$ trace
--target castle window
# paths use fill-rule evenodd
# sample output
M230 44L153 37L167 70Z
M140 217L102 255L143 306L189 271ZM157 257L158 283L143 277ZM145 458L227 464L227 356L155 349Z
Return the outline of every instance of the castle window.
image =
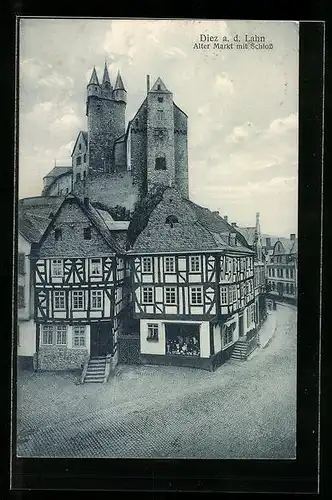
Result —
M82 160L81 156L78 156L76 159L76 166L82 165L81 164L81 160Z
M165 157L157 157L155 161L155 170L166 170L166 161Z
M84 163L86 163L86 154L85 152L83 159Z
M81 144L79 144L79 150L81 150Z
M158 122L162 122L163 121L164 113L163 115L163 110L157 110L157 118Z
M86 240L91 240L91 228L89 227L87 227L83 229L83 233L85 241Z
M76 175L76 182L81 180L81 175L82 174L78 173Z
M58 241L62 239L62 229L58 228L56 228L55 231L55 240Z
M83 178L86 179L86 171L84 171L83 174Z
M139 121L137 118L135 121L135 125L138 126L139 125Z
M162 103L164 99L162 98L164 97L158 97L158 102Z

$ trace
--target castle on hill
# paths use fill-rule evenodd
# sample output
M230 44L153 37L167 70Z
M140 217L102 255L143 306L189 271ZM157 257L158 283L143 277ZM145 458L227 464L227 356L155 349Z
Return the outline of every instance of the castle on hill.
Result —
M71 167L55 166L44 178L43 196L60 196L72 192L81 197L88 197L95 202L101 202L109 206L120 206L131 212L134 208L136 202L144 197L155 185L176 187L184 198L189 198L188 181L187 115L174 103L173 96L159 77L150 89L150 77L147 75L147 92L144 100L133 118L126 127L125 120L127 93L119 71L113 87L106 63L101 84L94 67L86 92L87 131L79 131L72 153L72 163Z

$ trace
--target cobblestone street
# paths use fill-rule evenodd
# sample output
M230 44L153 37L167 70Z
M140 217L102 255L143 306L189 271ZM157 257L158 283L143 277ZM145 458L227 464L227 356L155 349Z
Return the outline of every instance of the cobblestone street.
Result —
M69 373L43 373L21 372L18 379L18 437L17 448L18 456L51 457L186 458L295 458L296 392L296 309L280 304L274 312L276 328L271 340L258 350L245 362L231 360L212 373L195 369L156 366L119 366L115 376L106 384L94 384L76 385L77 375Z

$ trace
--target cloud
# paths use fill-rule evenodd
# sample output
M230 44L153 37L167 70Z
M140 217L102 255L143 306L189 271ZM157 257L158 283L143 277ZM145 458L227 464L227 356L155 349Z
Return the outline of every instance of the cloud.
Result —
M289 131L297 130L298 126L298 115L297 113L293 113L288 116L284 118L278 118L272 121L269 126L267 131L266 132L267 135L280 135L288 132Z
M217 94L222 96L226 95L230 96L234 94L234 84L230 77L225 73L221 73L216 76L214 86L215 90Z
M256 131L257 133L257 130L253 125L251 122L246 122L246 123L240 126L235 126L232 132L232 133L227 136L226 135L225 142L228 143L238 143L242 141L247 139L252 133Z

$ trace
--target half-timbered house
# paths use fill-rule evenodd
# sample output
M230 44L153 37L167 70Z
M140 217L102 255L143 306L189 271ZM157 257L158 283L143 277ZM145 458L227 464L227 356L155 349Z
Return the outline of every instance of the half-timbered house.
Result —
M298 258L297 253L297 240L295 234L290 234L290 238L280 238L276 239L271 252L269 256L269 260L267 266L268 291L270 296L279 300L284 300L295 304L297 300L297 262Z
M256 336L254 280L254 251L248 248L245 238L218 215L182 197L176 189L170 187L157 190L149 195L136 209L128 229L128 257L131 263L132 282L134 306L134 317L140 321L140 363L173 364L213 369L229 358L237 342L246 343L246 339Z
M37 326L37 335L36 364L38 369L52 370L88 367L88 363L91 358L97 358L110 365L116 364L117 334L121 326L121 314L126 303L126 298L123 294L123 287L125 280L125 262L119 241L112 237L112 232L105 222L111 217L93 207L86 197L83 202L70 193L64 200L41 239L34 255L35 273L35 318ZM101 379L106 373L100 373Z

